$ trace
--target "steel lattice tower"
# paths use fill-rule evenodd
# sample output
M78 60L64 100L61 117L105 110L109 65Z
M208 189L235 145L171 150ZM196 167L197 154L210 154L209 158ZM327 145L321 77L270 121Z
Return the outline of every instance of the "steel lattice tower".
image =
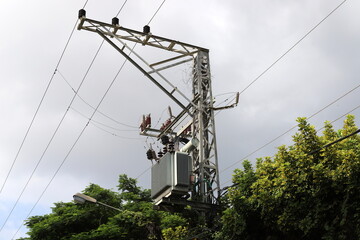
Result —
M211 77L209 57L208 51L199 51L194 59L193 78L193 94L195 107L192 107L193 120L192 129L193 138L199 139L199 146L197 150L193 151L193 170L197 179L195 181L199 183L197 188L193 194L198 197L199 197L201 202L216 204L218 204L217 199L218 192L220 188L216 142L215 125L212 91L211 84ZM196 96L200 96L197 99Z
M192 168L193 180L191 188L191 201L186 201L185 205L189 205L204 211L211 209L219 205L220 187L215 125L214 111L221 108L214 108L213 103L212 89L209 54L208 49L154 35L150 33L150 27L145 26L143 32L121 27L117 18L112 18L112 24L97 21L86 18L85 14L85 10L79 10L79 16L80 22L78 26L78 30L84 30L94 32L99 35L112 46L156 85L182 109L180 113L167 125L161 129L154 129L144 123L141 133L143 135L159 138L165 135L170 135L176 138L187 134L193 139L197 139L198 143L196 147L189 153L192 158ZM192 82L192 96L187 96L180 91L159 72L165 69L182 64L189 61L193 61ZM174 53L173 57L150 64L128 47L126 42L133 42ZM175 130L175 124L185 117L190 117L190 122L180 129ZM184 201L175 201L169 204L184 204ZM168 87L164 87L157 79L159 79L166 83ZM136 55L137 60L133 59L130 54ZM146 65L147 70L139 64ZM179 95L177 98L175 94Z

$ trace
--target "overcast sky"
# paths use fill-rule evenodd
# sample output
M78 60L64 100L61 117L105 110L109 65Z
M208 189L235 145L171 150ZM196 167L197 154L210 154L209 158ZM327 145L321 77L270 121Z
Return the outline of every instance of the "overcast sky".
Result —
M103 45L78 94L83 100L77 97L73 103L53 140L42 158L45 148L69 105L74 93L71 88L77 89L102 41L98 34L75 30L55 75L53 75L63 50L77 19L78 10L84 6L86 1L0 0L0 20L3 24L0 42L0 186L4 186L0 196L0 226L9 217L0 234L0 239L11 239L33 207L32 216L49 213L54 202L72 200L72 195L82 190L90 183L96 183L103 187L116 189L118 175L124 173L134 178L138 177L139 185L145 188L150 188L150 171L146 171L151 165L145 154L148 147L154 140L139 136L138 128L142 114L152 113L153 123L159 125L168 118L167 107L172 105L174 116L180 111L171 100L128 62L124 66L99 108L100 113L96 113L91 124L87 128L67 158L68 153L94 110L88 105L97 106L125 59L109 45ZM236 108L219 112L216 116L216 130L219 160L220 178L223 187L231 184L231 175L234 169L240 167L243 158L296 125L296 118L310 116L359 85L360 29L360 2L348 0L280 60L276 61L343 1L338 0L240 1L191 0L177 1L167 0L150 23L152 34L189 43L210 49L213 94L217 104L227 105L236 92L240 92L254 80L259 79L240 95L240 102ZM140 31L150 20L163 0L133 0L126 3L119 15L120 25ZM325 120L334 121L359 105L359 90L356 89L310 119L310 123L318 129L322 127ZM109 23L118 12L125 1L99 1L89 0L86 6L87 17ZM187 94L191 94L191 63L164 72L167 78ZM256 158L274 155L277 146L290 143L295 129L247 158L253 162ZM14 160L39 103L52 76L53 80L15 163ZM138 45L134 51L151 61L164 54ZM338 130L342 125L344 117L333 123ZM44 193L45 188L61 164L60 170ZM15 237L24 236L27 230L24 226ZM24 191L24 187L36 166L36 170ZM275 62L271 68L259 78L258 77ZM357 117L360 109L351 112ZM6 182L6 178L13 163L13 168ZM42 198L35 204L44 191Z

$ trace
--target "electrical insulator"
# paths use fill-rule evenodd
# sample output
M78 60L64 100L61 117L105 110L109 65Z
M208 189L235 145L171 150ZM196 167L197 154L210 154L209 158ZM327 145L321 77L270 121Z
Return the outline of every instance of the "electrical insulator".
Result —
M168 151L172 153L176 151L175 150L174 146L175 146L173 142L170 142L168 146Z
M155 159L156 161L157 157L156 154L154 150L152 150L152 155L153 159Z
M163 156L163 152L159 151L158 153L158 157L161 158Z
M187 144L189 141L189 139L182 137L180 137L179 140L181 143Z
M83 17L86 17L86 11L84 9L80 9L78 13L78 17L79 19Z
M171 119L168 119L165 123L164 122L160 128L161 132L162 131L168 127L172 122Z
M168 151L167 147L165 146L163 149L163 153L166 154Z
M150 149L146 152L147 158L147 159L151 160L155 158L153 158L154 152L154 151Z
M112 25L116 25L114 26L119 25L119 19L117 17L113 17L115 18L112 18Z
M143 27L143 33L148 34L150 33L150 26L146 25Z
M147 128L151 127L151 118L150 114L148 114L145 119L145 127Z
M165 145L169 143L169 137L165 135L161 136L161 142L164 146Z

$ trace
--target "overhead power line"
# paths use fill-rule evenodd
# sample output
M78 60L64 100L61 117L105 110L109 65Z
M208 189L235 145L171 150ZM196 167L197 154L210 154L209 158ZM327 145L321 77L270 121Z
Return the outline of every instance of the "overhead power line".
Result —
M125 0L121 7L120 8L117 14L116 15L117 18L119 15L123 9L128 0Z
M359 133L360 131L360 129L357 130L350 134L340 138L323 146L318 149L311 152L308 154L310 155L314 154L320 151L325 148L329 147L346 139L350 137Z
M90 123L95 127L101 130L102 131L107 133L115 137L123 139L132 140L141 140L141 138L138 138L121 136L116 133L110 131L104 128L99 126L100 125L113 130L116 131L124 132L125 131L129 132L130 131L138 131L136 130L123 130L112 127L100 122L96 121L84 115L72 107L71 108L71 109L80 115L84 118L89 120L90 119Z
M351 93L352 92L359 88L360 86L360 84L358 85L347 92L327 105L321 109L310 116L307 118L309 119L321 112L332 105L340 100Z
M4 181L2 185L0 191L0 195L3 190L6 184L15 164L21 151L31 129L39 111L45 98L56 73L59 66L62 60L67 49L74 32L78 23L78 20L76 20L75 24L71 31L70 35L67 40L64 48L62 51L58 61L47 85L45 90L37 107L30 123L30 124L27 129L19 148L13 161ZM84 4L83 8L85 8L87 4L88 0Z
M122 70L127 60L125 60L117 73L110 84L102 98L97 106L94 110L86 125L84 127L76 140L63 160L45 188L31 209L26 218L28 218L39 202L58 173L72 151L81 137L91 120L98 110L98 109L102 103L110 89L113 85L118 76ZM159 11L163 5L166 0L164 0L161 4L160 6L149 22L150 23ZM16 232L13 237L13 239L20 230L23 225L21 225ZM5 226L5 225L9 218L11 214L9 214L3 226ZM125 2L118 13L119 14L120 12L127 0ZM136 46L136 43L131 50L133 51Z
M320 148L313 151L307 154L310 155L311 155L316 153L320 151L325 148L329 147L346 139L359 133L360 133L360 129L357 130L350 134L340 138L321 147ZM222 190L226 190L232 187L239 185L239 183L234 183L233 185L222 188ZM231 181L232 180L228 180L228 181L223 184L225 184Z
M297 125L294 126L275 138L258 148L241 159L235 162L229 166L220 171L220 173L221 173L231 168L240 162L241 162L246 159L250 156L264 148L270 144L277 140L291 131L297 127ZM329 107L348 95L360 87L360 84L359 84L342 95L333 101L311 115L307 118L310 119L312 118ZM360 105L352 110L353 111L360 107Z
M153 15L149 21L147 25L149 25L158 13L160 9L161 9L163 5L166 1L167 0L163 0L163 1Z
M44 150L35 167L29 177L21 192L12 208L7 217L4 223L0 229L0 233L3 228L11 215L13 211L16 207L18 203L29 184L39 166L43 159L52 142L61 126L64 120L67 115L68 111L73 103L76 97L76 93L74 95L70 102L61 119L51 137ZM103 43L104 42L102 42L90 64L83 78L76 91L77 92L79 91L85 80L92 66L102 47Z
M51 77L43 94L39 104L37 108L29 126L24 137L13 162L8 172L4 182L0 190L0 194L6 184L9 177L20 153L27 137L43 102L47 93L56 73L59 66L62 60L74 33L75 30L78 23L78 19L77 19L68 38L64 48L57 63L54 71ZM0 229L0 233L1 232L19 201L19 200L27 187L33 175L40 163L43 156L42 154L42 156L36 165L34 169L19 196L11 210L4 223ZM84 3L83 8L85 8L86 7L88 0ZM45 150L46 151L49 146L48 144ZM50 141L52 141L52 140L54 136L53 135ZM54 131L57 132L58 128Z
M31 214L31 213L42 198L45 193L55 178L73 150L83 134L95 114L103 101L108 92L117 78L117 77L122 69L126 62L125 60L120 69L117 73L110 85L107 89L96 108L94 110L92 114L89 118L89 119L72 145L70 149L57 169L54 173L52 177L44 189L34 205L30 211L26 218L28 218ZM8 220L14 209L18 201L17 201L15 205L12 209L5 222L3 225L4 226ZM99 48L98 51L99 51L104 41L102 41L102 43ZM22 225L21 225L17 232L21 229ZM21 196L17 199L19 200ZM95 60L95 59L96 58L92 59ZM76 95L77 94L73 95L76 96Z
M360 133L360 129L357 130L345 136L340 138L325 145L307 154L310 155L314 154L320 151L325 148L329 147L346 139L359 133ZM223 191L235 186L239 185L239 183L234 183L233 185L229 186L227 186L221 189L221 191ZM231 181L231 180L228 181L224 183L227 183Z
M332 121L329 123L331 124L339 120L347 115L351 113L359 108L360 108L360 105L357 106L351 110L344 114ZM318 132L326 127L322 127L319 129L315 131Z
M81 97L78 93L72 86L62 73L61 73L59 69L57 72L61 77L67 84L77 96L81 101L92 109L93 109L94 111L95 107L88 103L85 99ZM134 129L138 129L138 127L136 126L134 126L120 122L117 120L104 113L99 110L97 110L97 114L98 113L103 116L120 125L130 128Z
M266 73L275 65L292 50L298 45L307 37L321 24L331 15L344 4L347 0L344 0L318 23L311 29L301 38L284 53L274 62L267 68L258 76L249 84L239 93L241 94L245 91L252 85L257 81Z
M91 123L104 126L105 127L115 131L124 132L138 132L138 130L130 129L132 130L126 129L128 130L121 129L114 127L111 126L102 122L94 120L93 118L91 121ZM81 116L86 119L89 119L89 117L82 113L78 110L73 107L71 107L72 110Z
M239 161L238 161L227 168L224 169L220 172L223 172L227 170L235 165L240 162L246 159L253 154L265 147L279 138L297 127L298 126L294 126L294 127L285 132L276 138L272 140L266 144L256 150L244 157ZM330 122L331 124L339 120L345 116L360 108L360 105L357 106L351 110L342 115L334 120ZM323 129L325 128L323 127L315 131L318 132ZM225 184L231 181L231 179L223 183Z

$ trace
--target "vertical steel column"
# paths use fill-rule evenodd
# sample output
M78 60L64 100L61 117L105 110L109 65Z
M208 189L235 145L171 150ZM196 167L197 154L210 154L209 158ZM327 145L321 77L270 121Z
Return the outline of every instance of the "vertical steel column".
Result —
M195 104L197 108L193 108L193 138L197 138L199 141L199 146L197 150L193 152L193 171L195 175L195 185L192 193L195 200L207 203L218 204L218 192L220 188L218 169L218 164L216 144L215 127L212 92L211 85L211 77L210 70L209 53L204 51L200 51L194 60L193 77L193 96L200 96Z

